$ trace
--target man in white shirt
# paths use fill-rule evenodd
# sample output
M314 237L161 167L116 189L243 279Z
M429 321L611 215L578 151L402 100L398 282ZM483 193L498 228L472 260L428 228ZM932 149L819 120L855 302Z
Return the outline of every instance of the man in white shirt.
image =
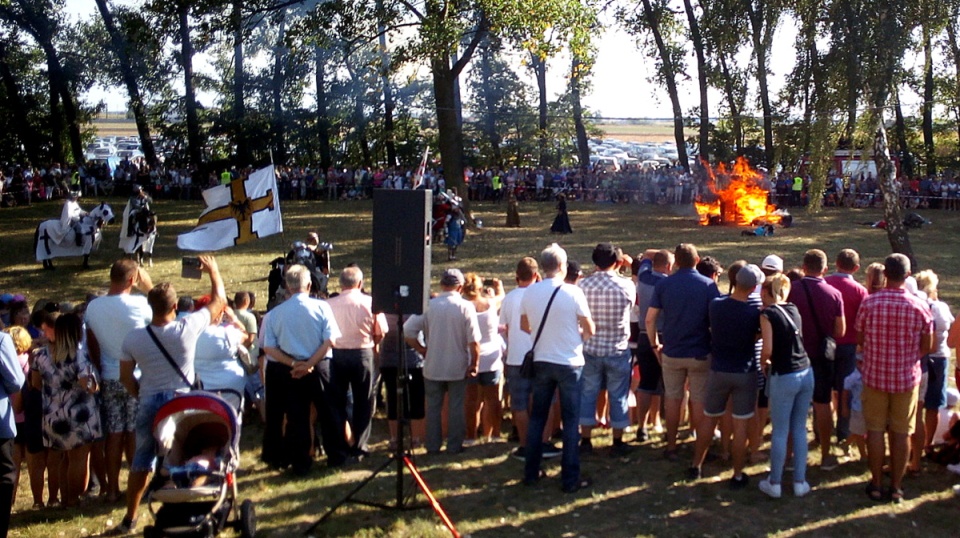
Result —
M579 426L581 375L584 363L583 342L594 334L595 328L585 296L580 288L564 283L568 254L554 242L540 254L540 265L546 279L527 288L521 302L521 329L534 336L535 375L532 388L533 400L527 437L527 448L524 483L530 485L536 484L541 476L542 437L554 393L559 389L563 434L563 451L561 465L561 478L563 492L573 493L589 485L589 481L582 480L580 475L579 444L580 439Z
M126 453L128 462L132 462L135 445L135 430L138 402L120 382L120 362L123 340L131 330L144 327L152 319L152 312L145 295L131 293L135 287L146 295L153 287L150 277L133 259L121 259L114 262L110 272L110 287L107 295L95 299L89 303L85 316L87 342L91 362L98 368L101 378L102 410L106 433L106 443L105 450L107 478L106 490L108 500L115 501L120 497L119 476L123 454Z

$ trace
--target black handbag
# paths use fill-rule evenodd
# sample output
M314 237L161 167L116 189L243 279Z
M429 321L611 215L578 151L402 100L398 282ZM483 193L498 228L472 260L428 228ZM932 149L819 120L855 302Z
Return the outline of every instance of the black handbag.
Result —
M834 361L836 357L836 340L830 335L826 333L820 345L820 356L829 361ZM813 303L809 290L805 282L801 281L801 286L803 287L811 313L813 314L814 322L818 329L822 329L818 315Z
M539 325L532 348L524 355L523 361L520 367L520 376L525 379L531 379L535 377L534 357L535 359L534 351L538 341L539 341L543 328L556 294L559 292L561 285L556 288L551 296Z
M179 375L184 382L186 384L190 387L191 391L199 391L204 389L203 384L199 377L195 371L195 379L193 383L191 383L186 375L174 360L156 336L149 325L145 328L155 344L160 350L171 366Z

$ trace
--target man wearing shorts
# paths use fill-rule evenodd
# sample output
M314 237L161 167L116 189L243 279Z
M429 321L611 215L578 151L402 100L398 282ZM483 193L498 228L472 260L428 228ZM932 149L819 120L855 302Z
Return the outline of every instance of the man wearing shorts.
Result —
M211 281L211 301L206 307L186 316L180 320L176 320L177 293L170 283L160 283L149 292L147 298L153 314L150 325L132 331L124 338L120 360L120 380L128 391L140 400L136 420L136 448L128 479L126 514L119 525L108 531L105 535L126 535L136 531L139 505L147 487L147 480L156 463L156 445L153 433L153 423L158 409L179 394L189 392L195 380L194 361L197 340L204 330L220 313L226 305L225 289L215 259L211 256L200 256L201 270L208 273ZM142 374L138 382L134 375L135 366L140 368Z
M676 444L682 405L687 382L689 381L691 416L691 426L695 431L703 415L706 381L709 368L710 338L708 309L711 301L721 295L714 281L699 274L695 268L700 259L696 247L691 244L679 244L674 253L677 269L674 274L657 283L645 319L647 335L653 351L661 362L665 395L665 415L667 426L667 445L663 456L672 461L678 460ZM657 333L658 320L663 317L663 342Z
M131 293L135 287L145 294L152 290L152 283L148 274L135 260L121 259L114 263L110 271L110 287L107 295L95 299L89 303L85 316L87 340L90 359L98 368L101 378L102 414L106 432L105 457L106 461L107 499L114 502L120 498L119 476L123 454L126 453L128 463L132 462L136 440L134 435L137 412L137 401L120 382L120 365L121 349L124 339L130 331L144 327L151 320L152 312L145 296Z
M898 503L902 501L904 495L901 484L907 465L909 435L914 431L921 374L920 358L932 351L934 339L932 314L924 301L905 290L904 283L911 270L910 260L902 254L892 254L886 258L884 273L887 281L885 288L867 297L861 305L856 322L859 343L863 348L862 378L864 387L862 395L863 413L867 428L868 458L871 475L866 491L871 500L880 501L885 498L882 486L886 431L890 431L891 477L890 499Z
M709 310L711 333L711 365L706 388L706 398L704 404L704 419L699 423L694 457L688 478L695 479L700 477L703 463L718 421L725 413L729 399L732 407L733 427L732 455L733 476L729 484L731 489L743 489L748 483L748 477L743 471L746 458L748 426L757 408L758 376L758 364L755 359L756 345L760 330L760 303L755 296L751 297L756 287L763 279L763 274L756 265L750 264L737 271L734 291L729 296L716 299L710 304Z
M656 284L667 277L671 273L674 262L673 253L667 250L648 249L644 253L640 262L637 277L637 300L640 331L637 338L636 356L641 380L637 389L637 411L640 423L637 435L637 442L647 441L648 435L646 428L648 414L652 406L659 410L659 401L664 392L661 367L659 361L650 344L651 340L647 336L645 321ZM663 319L659 318L656 329L662 336L663 326Z
M788 302L795 304L802 318L801 330L804 346L812 365L815 384L813 399L815 426L820 445L821 459L820 470L829 471L835 469L839 463L836 457L830 451L833 428L832 394L835 386L835 362L824 358L823 343L827 335L837 339L842 338L846 330L843 297L839 291L822 279L827 266L827 256L821 249L811 249L804 254L802 268L804 277L791 287Z
M622 438L624 429L630 424L628 400L631 378L632 363L628 340L630 335L629 326L630 312L636 300L636 290L631 281L618 275L616 269L620 257L615 247L610 243L599 243L591 256L596 268L593 274L583 279L580 284L596 326L596 334L584 344L584 364L580 406L581 450L592 450L591 438L592 432L597 423L596 404L601 387L607 391L613 432L613 454L618 456L627 454L628 448Z

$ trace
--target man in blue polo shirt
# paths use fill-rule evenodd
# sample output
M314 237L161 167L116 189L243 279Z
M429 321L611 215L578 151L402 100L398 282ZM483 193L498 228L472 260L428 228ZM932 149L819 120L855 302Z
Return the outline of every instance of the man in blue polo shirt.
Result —
M709 328L709 303L721 295L714 281L697 273L695 268L700 259L695 245L683 243L677 246L674 255L677 269L675 273L657 283L645 319L647 335L652 347L662 366L665 397L665 415L667 426L667 445L663 456L672 461L678 460L676 443L686 383L689 379L691 411L691 427L695 429L703 417L705 386L709 368L710 337ZM657 333L658 321L662 315L663 319L662 331L663 343Z
M647 441L648 435L646 428L648 414L651 408L659 410L660 398L663 394L662 372L658 357L654 354L647 336L645 324L646 315L650 305L656 284L667 277L671 273L674 262L674 254L668 250L647 249L640 260L637 276L637 292L638 320L643 320L637 340L636 356L640 374L640 380L636 395L638 416L640 423L637 432L637 442ZM663 318L658 321L657 331L662 333Z

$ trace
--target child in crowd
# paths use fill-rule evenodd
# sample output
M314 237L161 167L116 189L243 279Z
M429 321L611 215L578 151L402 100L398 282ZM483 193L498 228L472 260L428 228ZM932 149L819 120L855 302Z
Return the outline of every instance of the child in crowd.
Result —
M857 447L859 460L864 461L866 457L866 445L865 441L866 427L862 406L861 398L863 383L860 371L862 357L858 353L856 369L844 379L843 391L841 395L841 415L849 419L850 436L845 440L848 449L850 443L855 443Z

